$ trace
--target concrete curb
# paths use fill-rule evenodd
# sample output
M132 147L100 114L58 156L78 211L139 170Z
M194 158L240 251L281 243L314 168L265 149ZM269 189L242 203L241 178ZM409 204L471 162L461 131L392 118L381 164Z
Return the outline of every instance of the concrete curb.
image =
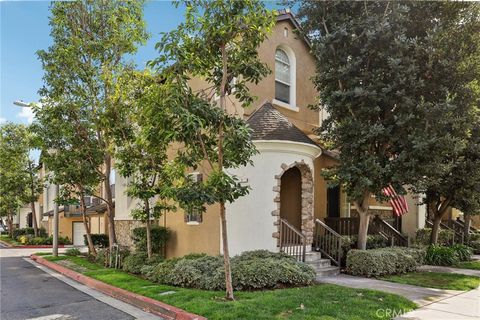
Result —
M187 312L183 310L150 298L127 291L86 276L67 268L36 255L31 255L30 258L38 263L47 267L65 276L114 298L122 301L144 310L147 312L160 316L166 319L185 320L207 320L207 318Z

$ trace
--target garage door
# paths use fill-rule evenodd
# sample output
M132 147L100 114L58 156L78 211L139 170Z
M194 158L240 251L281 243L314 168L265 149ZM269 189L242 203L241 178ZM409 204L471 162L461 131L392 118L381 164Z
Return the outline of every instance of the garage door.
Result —
M74 222L73 225L73 245L78 246L83 246L84 244L84 239L85 229L83 223L84 222Z

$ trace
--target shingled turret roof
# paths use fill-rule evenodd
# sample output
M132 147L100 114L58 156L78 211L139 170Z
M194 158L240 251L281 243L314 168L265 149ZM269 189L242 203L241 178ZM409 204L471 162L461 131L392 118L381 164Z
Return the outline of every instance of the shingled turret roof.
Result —
M277 110L273 107L271 103L266 102L250 116L247 122L253 131L252 136L252 140L281 140L304 143L319 146Z

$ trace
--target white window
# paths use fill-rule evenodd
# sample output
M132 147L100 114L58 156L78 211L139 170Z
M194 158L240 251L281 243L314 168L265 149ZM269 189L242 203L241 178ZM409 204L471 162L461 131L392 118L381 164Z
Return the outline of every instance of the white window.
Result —
M275 99L289 104L290 102L291 73L290 60L288 56L285 51L281 49L277 49L275 56Z
M295 86L296 80L295 73L296 75L296 65L294 53L289 47L281 46L276 49L275 54L275 95L274 104L291 110L298 111L295 100L296 92Z

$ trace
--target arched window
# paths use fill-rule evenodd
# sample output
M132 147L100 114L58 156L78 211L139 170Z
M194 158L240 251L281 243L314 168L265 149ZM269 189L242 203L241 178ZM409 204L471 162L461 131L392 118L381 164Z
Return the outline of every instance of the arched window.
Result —
M275 99L286 103L290 104L291 100L291 96L290 94L292 81L291 72L291 67L290 60L286 52L278 47L275 54Z

